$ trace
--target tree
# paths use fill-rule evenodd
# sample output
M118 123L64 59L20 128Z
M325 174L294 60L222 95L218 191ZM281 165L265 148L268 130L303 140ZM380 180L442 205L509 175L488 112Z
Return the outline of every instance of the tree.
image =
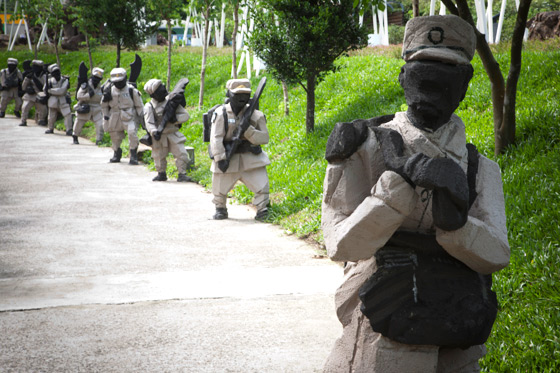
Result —
M477 30L470 10L466 0L442 0L447 9L453 14L459 16L471 24L475 32L477 41L476 49L481 59L492 86L493 119L494 123L495 153L497 155L503 152L505 148L515 142L516 119L515 114L517 84L521 70L523 38L527 21L529 10L532 0L520 0L516 21L512 38L510 67L506 82L502 74L498 63L492 53L484 35Z
M71 12L70 16L72 20L72 24L80 30L84 34L88 53L90 70L92 70L94 66L91 50L90 37L93 33L98 32L100 28L100 24L99 20L104 16L98 4L89 0L73 0L71 4Z
M263 0L259 2L259 7L253 6L250 11L256 25L247 43L258 57L262 59L273 76L280 81L284 80L289 84L300 84L306 92L307 99L306 120L306 130L309 134L314 130L315 114L315 88L328 73L336 70L334 62L337 58L348 51L358 49L366 45L367 37L365 28L359 26L357 20L357 12L353 6L353 0ZM262 12L263 7L268 12Z
M229 0L232 6L233 10L233 15L234 23L232 35L232 68L233 78L237 80L237 57L236 53L237 45L237 33L239 25L239 8L243 0Z
M43 22L42 15L40 3L40 0L21 0L18 7L16 16L21 17L25 16L25 21L30 28ZM37 46L37 36L35 32L30 32L31 35L33 35L33 39L31 42L33 50L34 57L36 60L38 55Z
M168 51L167 82L166 86L168 91L170 90L171 74L171 60L173 40L172 39L172 20L180 18L179 11L184 4L184 0L148 0L148 5L153 12L158 15L158 18L166 21L167 27Z
M62 0L38 0L38 4L43 11L44 24L53 34L53 44L55 49L55 53L58 66L61 67L58 46L62 38L62 34L61 32L66 22L65 17L66 19L65 7L61 1Z
M190 5L195 7L195 9L199 10L204 22L204 27L202 41L203 46L203 50L201 68L201 81L199 95L199 100L198 107L201 108L203 104L204 94L205 76L206 68L206 64L208 49L208 40L209 32L210 20L213 15L215 11L216 7L221 6L220 0L192 0Z
M110 41L116 44L117 48L117 52L116 67L120 67L120 56L122 48L136 50L143 43L148 36L154 33L157 28L157 23L154 22L155 18L151 12L147 11L147 0L99 0L95 2L104 15L100 22L104 22L104 33Z

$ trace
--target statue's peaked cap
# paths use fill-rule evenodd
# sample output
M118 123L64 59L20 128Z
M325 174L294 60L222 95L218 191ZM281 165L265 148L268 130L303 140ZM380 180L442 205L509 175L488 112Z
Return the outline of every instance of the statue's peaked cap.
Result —
M437 15L433 16L416 17L407 22L404 35L402 55L404 60L408 62L418 60L430 60L453 64L469 64L474 55L476 44L476 37L473 28L469 23L457 16L453 15Z

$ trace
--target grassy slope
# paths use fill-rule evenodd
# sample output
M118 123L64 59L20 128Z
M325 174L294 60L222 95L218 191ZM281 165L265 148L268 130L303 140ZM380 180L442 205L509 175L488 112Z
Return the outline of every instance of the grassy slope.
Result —
M493 154L493 130L489 83L479 58L474 59L475 74L467 96L457 112L467 124L467 137L487 156L497 161L502 168L510 244L512 251L511 265L494 276L494 287L498 295L501 307L492 335L487 344L489 352L481 363L485 371L557 371L560 367L560 325L559 258L560 240L558 228L560 202L560 122L560 41L546 44L532 43L523 56L523 72L518 86L517 115L517 144L497 159ZM283 117L282 92L280 85L270 78L261 102L261 109L267 116L272 140L265 148L273 162L268 168L272 193L272 220L301 237L309 237L321 244L320 219L322 185L326 163L323 157L327 137L336 122L369 117L402 110L404 99L396 78L403 62L396 58L398 51L377 49L374 54L367 50L339 60L340 71L327 77L317 88L316 132L307 136L304 129L305 95L300 87L292 87L290 91L290 117ZM191 119L183 129L190 145L195 147L197 167L191 174L203 185L209 185L211 178L205 144L201 140L202 134L201 115L206 110L223 99L231 63L227 51L212 50L207 69L204 110L197 109L199 85L200 50L187 49L173 55L173 83L186 74L191 80L186 93ZM139 88L151 77L164 79L166 72L166 55L158 48L140 53L144 60L144 66L139 82ZM75 82L78 63L88 58L85 52L62 55L62 70ZM108 73L114 64L115 57L113 51L98 51L94 58ZM251 195L244 186L237 186L233 194L242 203L250 202ZM497 50L497 57L505 73L509 65L507 49ZM133 60L133 53L123 53L123 67ZM27 51L14 53L21 60L31 57ZM53 63L55 55L41 54L40 58ZM4 66L7 54L0 56L0 66ZM169 171L176 172L171 161ZM255 85L259 78L252 78Z

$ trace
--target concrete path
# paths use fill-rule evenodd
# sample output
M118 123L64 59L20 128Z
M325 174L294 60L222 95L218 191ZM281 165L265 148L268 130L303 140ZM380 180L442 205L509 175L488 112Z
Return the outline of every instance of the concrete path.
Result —
M228 221L211 220L214 210L210 194L195 183L151 182L156 173L143 166L130 166L127 158L118 164L110 164L111 149L98 147L83 138L77 146L61 131L49 136L31 120L26 128L17 126L19 121L12 117L0 120L0 372L318 372L341 330L335 315L333 293L343 277L341 268L327 259L317 259L315 249L299 240L285 235L277 226L253 221L255 211L248 206L230 205Z

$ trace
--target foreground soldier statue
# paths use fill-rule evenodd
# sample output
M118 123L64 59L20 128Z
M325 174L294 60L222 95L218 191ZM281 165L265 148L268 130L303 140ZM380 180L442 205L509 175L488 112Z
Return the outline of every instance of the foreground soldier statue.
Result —
M137 121L143 120L143 103L139 92L133 85L128 84L126 70L123 68L115 68L110 73L111 77L109 82L104 85L103 89L102 108L104 116L104 130L110 134L112 143L112 147L114 154L110 161L112 163L120 162L122 155L121 143L125 137L125 130L128 134L129 139L130 159L129 164L134 165L138 165L137 151L139 145Z
M32 107L35 107L35 116L38 124L43 126L47 125L46 121L47 115L47 98L43 91L46 80L46 75L44 71L44 64L42 60L33 60L31 63L31 70L24 78L22 85L22 89L25 93L23 96L22 114L20 126L26 126L30 111Z
M179 82L182 87L178 87L177 92L168 93L166 88L159 79L149 79L144 86L144 90L149 94L152 99L144 106L144 122L146 125L146 129L152 137L152 155L158 174L151 181L167 181L167 155L170 151L175 157L175 163L178 172L177 181L182 182L193 181L187 175L187 166L189 162L189 157L185 148L185 142L187 139L179 130L182 124L189 120L189 115L183 106L185 99L185 86L189 83L188 79L183 79Z
M475 35L470 25L456 16L416 17L407 23L403 46L404 65L399 77L408 106L407 112L349 123L338 123L328 140L326 157L329 162L324 185L322 225L327 251L332 260L346 262L344 280L335 297L338 318L343 326L343 334L336 342L324 368L325 372L470 372L479 370L478 361L485 353L484 343L490 333L497 311L496 295L491 289L491 274L508 265L510 252L507 238L503 191L499 166L477 152L474 146L466 144L465 127L460 118L453 114L466 93L473 71L470 61L475 51Z
M234 186L236 182L240 180L255 194L253 203L257 208L256 220L263 220L268 216L269 193L269 183L266 168L270 161L266 153L262 151L261 145L268 144L269 138L265 116L260 110L254 110L246 122L243 121L245 113L250 109L249 103L251 90L251 82L247 79L233 79L228 81L226 85L229 102L214 111L213 125L211 129L209 149L213 160L211 167L213 173L212 184L213 202L216 208L214 219L219 220L228 218L227 205L227 194ZM229 151L236 140L240 140L234 152ZM247 126L243 128L243 123Z
M13 99L15 101L14 114L17 118L21 118L22 99L20 95L23 78L22 74L18 68L18 60L14 58L8 58L7 63L7 68L0 71L0 118L5 117L5 113L8 105Z
M72 118L70 104L70 98L68 94L69 84L69 78L61 75L60 67L56 64L51 64L48 69L49 75L45 88L48 98L48 129L44 132L51 135L54 131L54 126L58 116L59 111L64 118L65 127L67 136L72 135Z
M80 83L76 96L78 103L73 107L77 115L73 127L73 144L79 144L78 137L81 133L84 125L87 121L92 121L96 129L96 144L99 145L102 143L104 133L103 126L103 115L100 104L103 94L100 83L103 78L104 69L96 67L93 69L90 79L87 79L87 69L84 64L79 66L82 71L85 67L85 82ZM79 74L83 74L81 70Z

